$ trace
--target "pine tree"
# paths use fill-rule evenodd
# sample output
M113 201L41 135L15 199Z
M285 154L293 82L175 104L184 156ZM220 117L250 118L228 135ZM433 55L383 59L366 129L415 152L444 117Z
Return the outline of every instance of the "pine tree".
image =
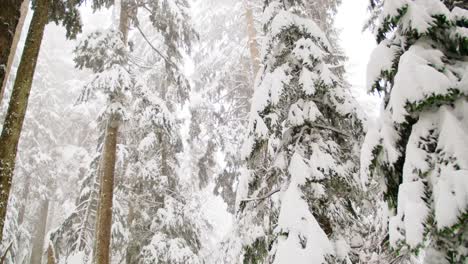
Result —
M135 100L132 108L131 135L129 140L130 158L127 174L130 204L129 237L126 263L202 263L200 253L202 245L202 230L207 230L206 223L201 214L201 204L194 194L190 193L190 185L181 180L182 160L181 155L185 150L181 137L179 121L175 113L187 101L190 89L188 82L182 71L183 53L189 53L196 35L191 26L187 1L176 1L173 5L166 1L148 3L135 23L140 35L135 37L136 46L134 55L143 59L145 65L155 65L146 70L140 69L138 81L134 91Z
M468 138L466 121L468 64L466 58L468 54L468 13L464 1L443 1L439 0L417 1L405 1L386 0L371 2L376 35L379 44L372 54L368 69L368 91L383 94L384 103L377 129L368 133L362 156L363 181L368 184L381 183L383 195L390 211L389 226L389 244L395 255L396 261L409 262L417 256L423 259L423 263L464 263L467 259L468 222L467 213L467 186L468 164L466 142Z
M244 143L243 154L247 159L249 172L239 183L238 198L238 219L239 233L243 240L242 259L244 263L288 263L292 259L297 263L335 263L354 260L359 257L350 251L352 237L358 234L356 202L360 193L354 176L358 167L355 154L362 131L361 122L357 117L355 104L338 73L334 73L334 64L329 60L333 50L325 35L312 20L306 18L305 8L302 1L271 1L265 8L266 45L261 77L257 83L253 97L248 136Z

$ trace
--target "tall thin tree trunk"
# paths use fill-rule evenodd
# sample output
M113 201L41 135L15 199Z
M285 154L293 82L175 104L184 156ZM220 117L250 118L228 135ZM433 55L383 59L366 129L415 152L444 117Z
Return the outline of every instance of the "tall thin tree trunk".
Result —
M48 218L49 204L49 200L47 197L41 204L39 211L37 224L35 225L36 229L35 235L33 238L33 244L30 262L32 264L39 264L41 263L44 250L44 243L46 234L46 230Z
M7 67L13 41L18 22L20 20L21 12L21 5L24 0L0 0L0 65L0 83L3 84L4 79L6 75ZM1 95L4 91L0 91L0 102L1 100Z
M104 145L103 154L102 174L101 178L100 195L97 220L98 221L97 226L96 255L95 253L96 264L110 264L110 258L111 233L112 219L112 207L113 199L114 179L117 143L119 124L118 117L111 113L106 131L105 141ZM123 0L121 5L119 26L125 45L127 42L129 20L128 11L128 7Z
M30 181L31 177L29 174L27 177L26 175L25 184L23 190L22 198L21 198L19 211L18 216L18 226L19 226L23 223L26 210L26 207L29 194L30 190Z
M111 237L112 215L113 194L114 184L114 178L116 155L116 151L118 132L118 126L117 122L111 122L107 127L103 152L103 174L101 178L101 187L98 212L99 214L97 218L98 222L96 226L97 230L96 251L95 257L96 259L96 264L110 264L110 247Z
M14 60L16 53L17 47L21 36L28 11L29 7L29 0L23 0L23 3L21 4L20 13L20 17L17 24L14 36L12 42L11 48L9 52L8 59L5 70L3 79L2 84L0 88L0 107L2 104L4 91L5 91L8 80Z
M49 0L36 0L36 7L29 30L21 60L14 85L0 140L0 236L0 241L3 237L3 229L11 186L18 144L26 111L34 74L42 40L45 26L48 20ZM4 9L3 3L0 10Z
M253 73L253 77L255 78L260 68L260 56L258 48L257 37L257 33L255 27L255 22L252 8L250 2L250 0L245 0L246 18L248 35L250 52L251 56L251 61Z
M31 175L27 175L25 181L23 191L18 211L18 226L21 228L25 218L27 203L28 205L28 199L30 191ZM27 245L23 244L26 242L23 236L23 232L19 231L21 232L17 232L16 237L19 249ZM16 262L21 263L21 259L25 259L25 257L21 252L15 256Z

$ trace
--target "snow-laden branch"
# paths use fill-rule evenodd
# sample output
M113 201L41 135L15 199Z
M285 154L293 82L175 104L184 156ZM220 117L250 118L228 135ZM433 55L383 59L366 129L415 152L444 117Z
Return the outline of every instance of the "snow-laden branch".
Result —
M241 202L246 202L262 200L266 199L270 197L276 193L277 193L282 189L277 189L275 190L274 190L264 196L260 197L259 197L248 198L241 200Z
M173 67L177 70L180 71L180 70L176 64L174 63L155 47L150 41L144 33L140 27L138 23L135 24L137 24L136 27L142 36L151 48L167 63Z

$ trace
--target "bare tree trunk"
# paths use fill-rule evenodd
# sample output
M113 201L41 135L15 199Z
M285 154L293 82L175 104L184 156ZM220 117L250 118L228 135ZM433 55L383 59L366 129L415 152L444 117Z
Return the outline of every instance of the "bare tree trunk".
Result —
M257 37L257 33L255 27L255 22L252 8L250 4L250 0L245 0L246 16L247 28L248 34L251 59L253 74L253 78L255 79L258 72L260 68L260 56L258 48Z
M6 74L8 62L11 51L13 40L15 36L14 34L16 30L19 19L20 21L21 11L21 5L24 0L0 0L0 65L0 83L3 84ZM1 95L4 93L2 88L0 96L0 102L1 100Z
M96 244L95 264L110 264L110 258L111 233L112 221L112 209L113 199L114 179L117 143L119 124L118 118L115 114L111 114L109 118L108 127L107 125L103 153L102 175L101 179L100 194L96 230L97 237ZM125 44L127 43L128 29L129 22L128 7L123 0L122 3L120 13L120 30Z
M111 237L112 215L113 192L114 186L114 178L116 155L116 151L118 131L118 124L109 124L106 131L106 136L104 145L103 162L103 174L101 180L101 190L98 213L99 212L97 227L96 255L96 264L110 264L110 247Z
M48 20L49 0L36 0L36 7L26 41L24 49L14 85L0 140L0 235L0 241L3 237L3 230L6 213L11 186L18 144L27 107L28 101L38 57L45 26ZM4 10L3 2L0 10Z
M44 250L44 246L48 216L49 206L49 200L47 197L41 204L38 215L38 221L36 225L36 230L35 235L33 239L33 244L30 262L32 264L39 264L42 262L42 258Z
M4 92L5 91L8 80L14 60L16 53L17 48L22 32L28 11L29 7L29 0L23 0L23 4L22 2L20 12L20 17L17 25L9 54L4 74L4 78L2 84L0 88L0 106L2 105L2 101Z

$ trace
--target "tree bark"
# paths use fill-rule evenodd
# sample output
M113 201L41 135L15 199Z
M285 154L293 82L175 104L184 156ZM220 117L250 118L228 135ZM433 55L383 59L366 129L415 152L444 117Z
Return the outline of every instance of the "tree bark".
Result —
M29 0L23 0L20 10L20 15L11 46L9 53L7 62L1 87L0 88L0 106L2 105L2 101L4 92L5 91L8 80L14 60L16 53L17 48L22 32L28 11L29 7Z
M113 198L114 180L117 144L119 124L119 117L112 113L109 118L108 127L107 125L103 152L101 184L100 185L100 194L96 230L96 245L95 264L110 264L110 258L111 233L112 221L112 212ZM123 1L121 1L120 20L119 25L122 35L122 39L125 44L127 43L129 19L127 4Z
M253 73L253 78L255 79L258 72L260 68L260 57L258 48L257 37L257 33L255 27L255 22L252 8L250 4L249 0L246 0L245 4L246 12L246 18L248 35L250 52L251 56L251 61Z
M55 256L55 252L53 247L53 243L51 242L49 242L49 245L47 251L47 264L55 264L56 262Z
M38 221L36 225L36 230L34 238L31 256L30 263L33 264L39 264L41 263L44 250L44 243L46 234L46 230L48 218L49 204L49 199L46 198L41 204L38 215Z
M3 230L13 174L18 144L27 107L28 101L43 35L45 26L48 20L49 0L36 0L36 7L26 41L24 50L21 59L13 89L0 140L0 235L0 241L3 237ZM5 9L2 4L1 10Z
M6 76L7 67L13 41L18 23L20 19L21 13L21 5L24 0L0 0L0 65L0 83L4 84L3 83ZM4 93L2 88L0 96L0 102L1 100L1 95Z
M118 124L109 124L106 131L106 136L104 145L103 162L103 174L101 178L101 188L98 212L99 212L97 227L96 255L95 256L97 264L110 264L110 247L111 237L112 215L113 194L114 184L114 178L116 155L116 151L118 131Z

